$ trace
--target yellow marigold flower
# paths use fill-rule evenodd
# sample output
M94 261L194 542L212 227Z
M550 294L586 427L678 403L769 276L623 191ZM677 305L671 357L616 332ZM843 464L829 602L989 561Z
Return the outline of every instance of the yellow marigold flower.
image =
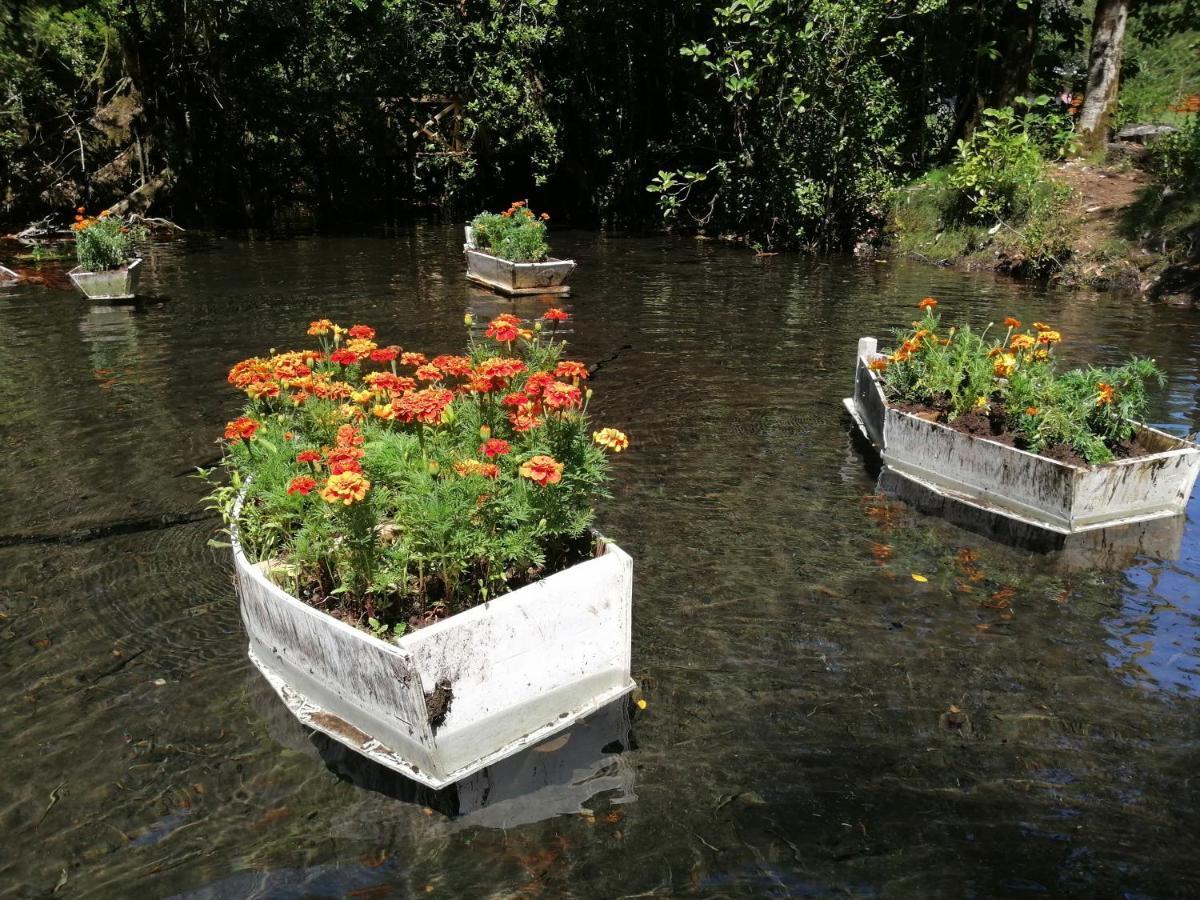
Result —
M1115 396L1115 392L1113 388L1110 384L1103 382L1099 382L1097 386L1099 393L1095 404L1099 406L1110 405L1114 402Z
M311 336L319 336L327 334L335 327L329 319L319 319L310 323L307 334Z
M374 405L372 409L372 415L382 420L394 420L395 414L391 403L382 405Z
M1052 330L1039 330L1037 337L1037 342L1048 345L1062 341L1061 335L1058 331Z
M593 433L593 440L598 444L608 448L614 452L620 452L629 447L629 438L618 429L607 427Z
M321 498L330 503L340 503L347 506L365 499L367 493L372 484L360 473L347 471L330 476L320 493Z
M1015 351L1026 350L1033 346L1034 342L1034 338L1027 334L1017 334L1012 337L1009 344L1010 349Z
M980 395L976 399L973 405L973 409L980 412L988 411L989 405L989 401L987 396Z
M370 401L373 395L370 390L363 390L361 391L355 391L351 393L351 400L356 403L366 403Z
M1035 321L1033 324L1033 328L1038 331L1045 331L1050 330L1050 326L1044 323Z
M1006 353L999 356L994 363L994 375L999 378L1007 378L1015 370L1017 363L1016 356Z

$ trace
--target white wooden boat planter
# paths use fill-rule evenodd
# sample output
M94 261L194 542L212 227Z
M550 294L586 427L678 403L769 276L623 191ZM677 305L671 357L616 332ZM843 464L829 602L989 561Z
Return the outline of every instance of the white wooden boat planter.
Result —
M472 281L510 296L516 296L536 294L568 295L571 289L564 282L577 266L573 260L548 259L542 262L514 262L491 255L477 248L474 242L472 227L467 226L465 230L466 237L464 248L467 264L467 277Z
M1062 536L1150 521L1183 513L1200 469L1200 446L1143 425L1138 440L1156 452L1092 467L1074 466L956 430L888 406L878 375L866 364L878 354L875 338L862 338L859 343L853 396L843 401L862 434L879 452L885 467L880 483L889 479L908 482L922 493L993 516L1001 516L1023 525Z
M243 621L249 637L249 656L299 721L376 762L432 788L442 788L553 735L632 690L631 657L632 559L612 542L597 541L598 556L388 643L307 605L278 586L264 574L264 565L248 561L233 530L233 553ZM449 691L449 707L431 721L429 697Z
M20 280L20 275L16 272L0 264L0 284L13 284Z
M126 265L116 269L99 272L88 272L78 265L67 273L74 284L84 295L93 300L127 300L135 297L140 277L141 258L135 258L128 261Z

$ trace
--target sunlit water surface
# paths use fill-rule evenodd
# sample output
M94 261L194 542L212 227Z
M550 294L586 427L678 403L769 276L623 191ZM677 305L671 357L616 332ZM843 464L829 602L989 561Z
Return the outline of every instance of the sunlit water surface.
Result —
M464 282L459 231L429 226L385 237L248 241L199 237L155 247L145 266L141 306L93 306L65 288L0 288L3 455L0 506L0 704L5 748L0 787L0 897L151 897L976 896L1035 894L1194 896L1200 892L1196 844L1200 777L1200 497L1193 499L1174 559L1106 559L1088 567L1005 548L876 495L874 477L850 439L844 409L857 337L908 323L920 296L934 294L949 318L981 324L1008 314L1054 323L1074 361L1115 362L1131 351L1156 357L1169 375L1150 418L1178 435L1200 427L1200 314L1125 298L1045 290L899 262L754 256L716 243L558 234L557 250L575 256L573 355L597 363L595 416L630 433L634 447L614 460L615 494L599 524L635 557L634 669L648 706L631 720L622 708L539 753L527 753L454 796L433 796L306 736L248 662L227 552L207 545L218 525L197 507L204 487L186 474L215 457L214 439L240 403L223 378L234 360L298 343L310 318L372 323L387 341L442 353L460 346L465 308L487 316L508 306Z

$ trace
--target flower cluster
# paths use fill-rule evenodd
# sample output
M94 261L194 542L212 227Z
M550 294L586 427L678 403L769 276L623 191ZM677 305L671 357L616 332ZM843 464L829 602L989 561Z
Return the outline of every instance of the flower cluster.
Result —
M548 253L545 224L550 218L548 213L535 214L526 200L512 202L509 208L498 214L481 213L471 221L475 243L480 250L510 261L540 261L545 259Z
M1058 374L1053 354L1063 335L1049 324L1037 320L1027 329L1016 317L1008 316L992 338L993 323L977 334L969 326L953 327L941 333L936 300L928 296L916 304L926 316L897 335L897 347L891 354L873 356L866 365L881 378L889 400L922 405L951 422L971 412L990 418L993 432L1012 431L1019 445L1036 452L1062 444L1093 464L1112 459L1112 447L1131 439L1147 404L1145 381L1161 376L1152 361L1135 359L1121 368L1076 370Z
M589 368L581 361L563 358L565 342L554 339L552 327L570 320L568 312L554 308L532 323L507 313L495 317L464 354L435 355L378 342L375 329L362 323L344 327L328 319L313 320L306 330L318 346L245 359L231 367L227 381L247 396L245 413L225 426L226 463L249 488L238 525L243 545L257 555L287 558L302 574L298 592L309 597L336 597L345 614L391 615L398 624L439 604L465 606L502 591L515 578L570 563L570 548L584 535L606 480L607 454L626 450L630 439L615 427L589 428Z

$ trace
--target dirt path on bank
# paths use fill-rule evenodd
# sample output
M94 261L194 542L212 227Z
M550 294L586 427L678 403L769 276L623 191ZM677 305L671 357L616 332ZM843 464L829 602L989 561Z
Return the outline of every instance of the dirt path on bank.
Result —
M1080 228L1075 245L1077 254L1093 255L1122 238L1122 219L1126 212L1138 199L1140 192L1152 182L1144 173L1135 169L1123 171L1107 167L1089 165L1077 159L1054 165L1051 176L1075 190L1070 206L1079 218Z

